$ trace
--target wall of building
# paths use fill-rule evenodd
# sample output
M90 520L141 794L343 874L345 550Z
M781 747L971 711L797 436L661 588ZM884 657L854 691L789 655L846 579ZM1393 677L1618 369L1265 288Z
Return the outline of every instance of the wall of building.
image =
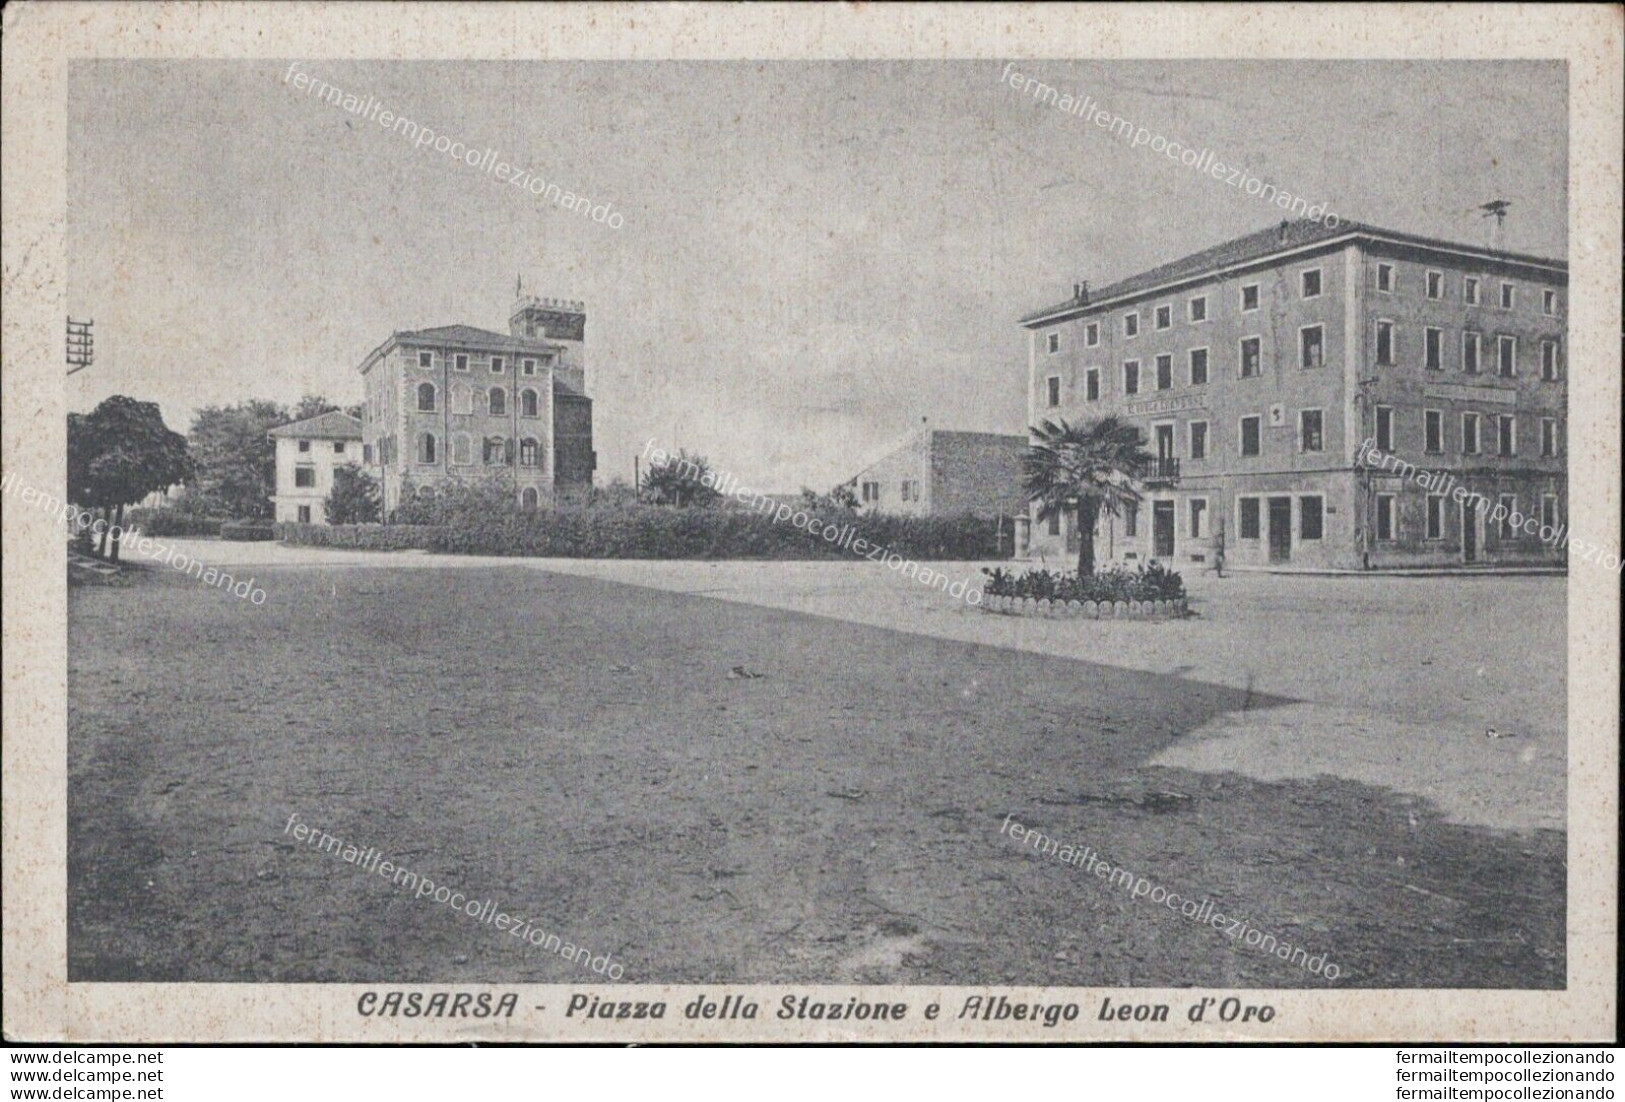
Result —
M929 434L922 433L913 437L895 451L872 464L858 474L854 487L862 511L915 516L929 515L931 507L929 496L931 477ZM864 484L873 484L879 496L865 501ZM903 498L903 485L906 480L916 489L908 501Z
M1027 511L1022 490L1022 459L1027 447L1026 438L993 434L938 431L931 434L930 476L925 492L925 503L934 515L947 515L965 513L988 517L1016 515Z
M277 521L298 522L300 506L309 508L309 523L325 524L325 500L332 490L334 468L341 464L357 464L361 461L362 444L357 440L337 441L329 439L308 438L309 451L299 451L299 438L277 437L275 441L276 492L273 498L274 516ZM296 486L297 472L302 466L312 470L314 485L308 488Z

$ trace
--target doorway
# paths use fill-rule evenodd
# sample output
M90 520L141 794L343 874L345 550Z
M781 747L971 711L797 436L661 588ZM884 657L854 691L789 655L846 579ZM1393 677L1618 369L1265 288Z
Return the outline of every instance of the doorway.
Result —
M1468 497L1461 502L1462 547L1462 559L1464 563L1475 563L1478 558L1478 512L1475 499Z
M1153 529L1152 552L1153 558L1166 561L1171 560L1174 554L1174 527L1175 505L1174 501L1154 501L1153 506Z
M1292 509L1290 496L1268 498L1269 530L1269 562L1280 563L1289 561L1291 554L1291 519Z

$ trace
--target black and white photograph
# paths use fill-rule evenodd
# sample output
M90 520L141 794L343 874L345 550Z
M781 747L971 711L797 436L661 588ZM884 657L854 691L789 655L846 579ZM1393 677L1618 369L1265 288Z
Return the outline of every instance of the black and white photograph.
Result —
M52 945L70 1008L50 1034L143 1041L140 1001L175 1041L174 1000L216 999L235 1039L667 1041L1594 1040L1613 1036L1617 899L1619 461L1618 184L1581 220L1574 164L1618 145L1576 146L1576 104L1618 122L1619 91L1579 82L1565 47L1488 56L1253 56L1184 43L1166 55L998 43L945 56L586 48L560 36L504 54L385 41L435 4L381 13L372 50L356 4L323 47L320 10L242 8L301 33L223 49L76 50L59 60L60 262L24 257L35 200L7 185L6 301L32 296L29 358L6 357L7 658L28 648L55 713L57 822L7 815L8 866L33 829L60 833ZM584 5L622 28L672 9ZM1617 8L1577 13L1618 51ZM259 990L321 1011L256 1010ZM1042 15L1084 33L1079 9Z

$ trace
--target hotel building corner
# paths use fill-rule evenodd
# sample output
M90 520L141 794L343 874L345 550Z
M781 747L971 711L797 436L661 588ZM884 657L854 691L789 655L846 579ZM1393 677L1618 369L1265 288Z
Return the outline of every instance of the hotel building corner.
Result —
M1079 283L1072 299L1021 319L1029 333L1028 424L1116 415L1140 427L1155 460L1136 482L1144 499L1122 516L1102 515L1095 535L1098 560L1132 565L1155 559L1176 568L1210 568L1221 547L1226 567L1287 570L1563 565L1565 550L1494 515L1500 505L1555 531L1566 524L1566 263L1345 223L1333 228L1302 219L1245 236L1093 292ZM1028 555L1065 562L1078 548L1073 516L1040 522L1031 512ZM1436 477L1404 476L1402 463Z

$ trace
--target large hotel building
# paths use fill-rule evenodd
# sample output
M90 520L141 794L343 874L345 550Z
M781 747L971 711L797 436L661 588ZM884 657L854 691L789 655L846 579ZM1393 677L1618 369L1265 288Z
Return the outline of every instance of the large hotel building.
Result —
M1333 229L1304 219L1245 236L1092 292L1080 283L1071 299L1021 319L1029 334L1029 424L1117 415L1140 427L1155 460L1136 482L1145 499L1125 515L1100 517L1095 554L1104 562L1210 566L1221 544L1227 566L1279 569L1363 569L1562 563L1563 549L1509 522L1512 510L1555 531L1566 521L1566 263L1346 223ZM1039 523L1033 513L1027 550L1063 560L1078 547L1072 516Z
M385 511L398 506L404 492L429 493L448 483L495 479L510 486L516 503L527 509L544 508L591 486L595 462L592 440L592 403L585 391L585 309L579 301L522 296L511 313L508 335L463 324L395 333L373 350L359 366L365 394L361 432L364 465L380 480Z

